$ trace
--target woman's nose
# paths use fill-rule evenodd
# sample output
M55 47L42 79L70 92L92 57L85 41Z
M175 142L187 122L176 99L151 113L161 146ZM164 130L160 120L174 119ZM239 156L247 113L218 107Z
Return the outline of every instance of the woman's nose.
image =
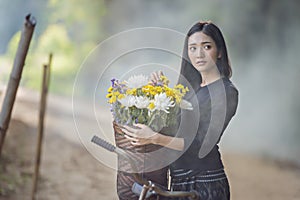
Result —
M205 53L203 49L204 48L199 48L197 53L197 57L201 58L205 57Z

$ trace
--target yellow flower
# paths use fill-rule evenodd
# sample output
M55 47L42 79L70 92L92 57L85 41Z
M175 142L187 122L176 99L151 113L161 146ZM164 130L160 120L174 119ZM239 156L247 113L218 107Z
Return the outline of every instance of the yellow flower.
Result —
M176 97L176 102L180 102L183 96L189 91L188 87L185 87L181 84L179 84L175 86L174 89L175 94L176 92L175 99Z
M166 94L168 97L174 97L174 94L173 89L169 88L168 86L164 86L163 89L163 90Z
M168 85L169 83L169 81L167 77L163 75L161 75L160 78L162 82L164 85Z
M107 92L111 93L113 91L113 87L109 87L107 91Z
M168 90L165 92L168 97L174 97L174 94L172 90Z
M158 87L155 87L155 90L157 94L162 92L162 88L160 86L156 86Z
M125 95L123 94L119 94L118 97L118 99L121 99L125 97Z
M112 97L112 93L110 93L106 95L106 98L111 98Z
M111 104L115 103L117 100L116 96L112 96L108 102Z
M157 93L154 89L149 91L151 95L155 96Z
M146 96L154 95L158 92L157 91L156 92L157 88L151 85L147 85L143 87L142 90L143 93L147 95Z
M116 96L120 95L120 92L119 91L116 91L112 93L114 95L112 96Z
M175 89L184 89L184 86L181 84L179 84L175 86Z
M151 85L147 85L142 87L142 92L146 94L148 93L149 94L152 89L153 91L153 86Z
M126 92L127 95L136 95L136 88L132 88L134 89L128 89Z
M151 102L148 107L151 111L152 110L156 107L155 106L154 102Z
M181 91L175 90L174 91L174 95L176 102L176 103L180 103L181 100L184 95L179 92Z

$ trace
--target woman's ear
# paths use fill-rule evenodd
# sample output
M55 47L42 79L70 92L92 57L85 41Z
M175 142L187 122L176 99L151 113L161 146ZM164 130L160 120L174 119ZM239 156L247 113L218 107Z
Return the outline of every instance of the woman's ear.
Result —
M219 52L218 55L217 59L218 58L219 60L222 56L221 57L221 52Z

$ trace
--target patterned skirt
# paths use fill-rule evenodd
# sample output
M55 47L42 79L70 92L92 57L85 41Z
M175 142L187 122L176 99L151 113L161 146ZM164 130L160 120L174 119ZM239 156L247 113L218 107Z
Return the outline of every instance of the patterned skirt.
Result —
M194 190L198 192L201 200L230 200L230 190L229 185L226 174L223 169L207 171L203 172L196 172L192 170L180 169L175 170L171 170L172 183L171 184L171 190L176 191L189 191ZM184 200L189 198L177 198L177 200Z

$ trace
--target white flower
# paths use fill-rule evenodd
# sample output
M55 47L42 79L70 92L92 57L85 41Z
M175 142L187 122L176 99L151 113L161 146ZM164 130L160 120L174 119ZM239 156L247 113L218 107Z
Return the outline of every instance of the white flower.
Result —
M166 93L160 93L155 95L153 103L154 103L155 107L153 110L161 110L167 113L169 113L168 109L170 108L168 107L174 107L175 105L174 101L172 101L170 97L167 97Z
M128 87L131 88L140 88L148 84L149 80L148 82L148 77L145 76L141 74L142 75L137 75L137 76L135 75L131 77L126 81L125 81Z
M147 108L150 102L150 99L146 97L140 96L138 97L136 97L135 105L136 107L141 109L146 108Z
M182 99L180 103L180 108L188 110L193 110L192 104L190 102L183 99Z
M123 97L125 98L119 99L118 100L122 105L126 107L130 107L134 105L135 105L135 97L131 95L126 95Z

